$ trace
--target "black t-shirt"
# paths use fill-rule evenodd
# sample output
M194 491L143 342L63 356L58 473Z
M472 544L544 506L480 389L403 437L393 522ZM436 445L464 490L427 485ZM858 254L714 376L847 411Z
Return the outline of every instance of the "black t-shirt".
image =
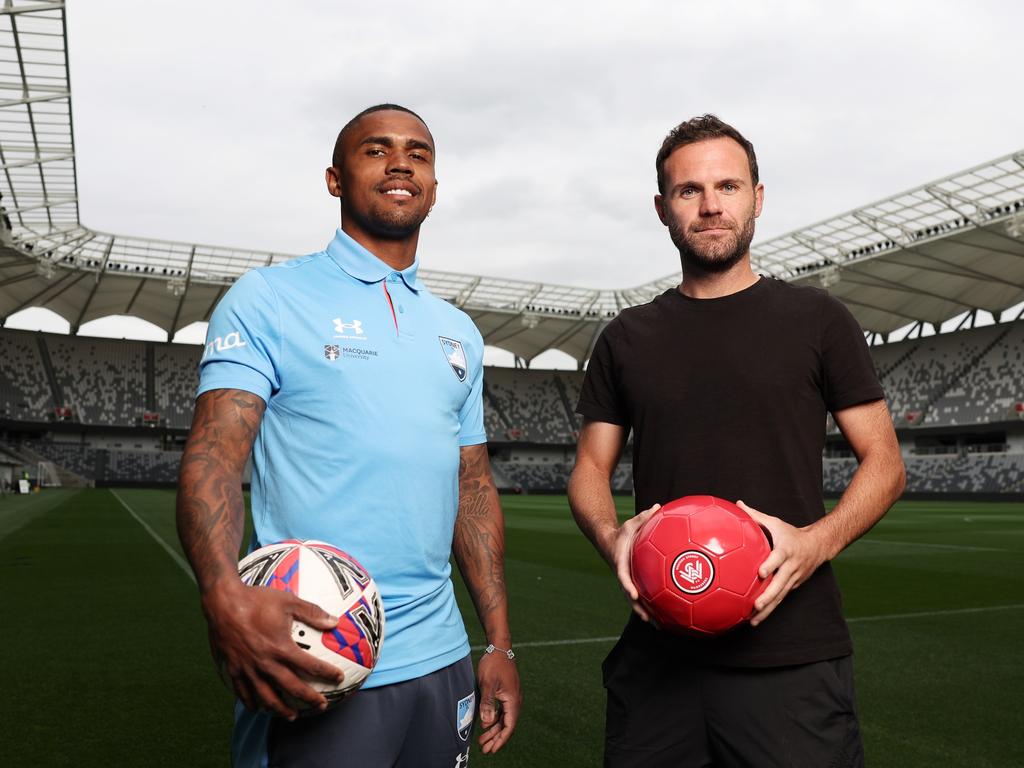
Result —
M648 304L626 309L606 327L594 348L577 409L587 419L622 425L633 431L633 470L637 512L688 494L708 494L745 503L800 528L822 518L822 460L826 413L884 397L862 331L846 307L823 291L762 277L753 287L716 299L691 299L672 288ZM745 625L714 639L657 637L697 662L738 666L778 666L805 663L848 654L852 648L833 571L827 563L788 596L758 628ZM626 636L664 635L650 632L633 620Z

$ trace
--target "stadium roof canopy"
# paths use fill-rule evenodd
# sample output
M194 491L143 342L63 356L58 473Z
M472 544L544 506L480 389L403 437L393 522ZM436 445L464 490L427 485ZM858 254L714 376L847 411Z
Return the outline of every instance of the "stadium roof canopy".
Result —
M169 337L192 322L206 320L220 297L245 270L286 260L293 255L141 238L95 231L81 223L79 215L64 2L6 0L0 11L0 188L12 231L0 233L0 321L27 307L46 307L68 320L74 333L83 322L111 315L139 316L165 330ZM751 251L756 271L794 282L824 286L848 305L866 332L883 335L912 323L938 324L977 308L995 314L1024 301L1024 150L758 244ZM630 289L599 290L424 269L420 274L432 291L470 313L489 345L503 348L528 361L547 349L559 349L579 361L587 359L599 332L622 308L644 302L678 283L678 273Z

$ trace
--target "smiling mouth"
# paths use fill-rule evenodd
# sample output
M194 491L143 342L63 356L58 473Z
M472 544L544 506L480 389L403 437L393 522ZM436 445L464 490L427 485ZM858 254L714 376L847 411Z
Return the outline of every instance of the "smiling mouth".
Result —
M392 189L384 192L385 195L395 196L412 197L413 195L409 190L403 189Z

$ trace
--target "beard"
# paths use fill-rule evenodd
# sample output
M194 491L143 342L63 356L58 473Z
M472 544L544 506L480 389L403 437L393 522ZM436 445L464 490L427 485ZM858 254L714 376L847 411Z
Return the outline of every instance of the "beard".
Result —
M343 210L343 215L353 218L361 229L379 238L387 240L404 240L416 234L420 226L426 218L429 211L411 207L371 206L367 211Z
M674 217L668 223L670 236L680 254L684 272L688 269L705 273L720 273L728 271L747 254L754 234L755 224L754 208L743 223L741 229L731 228L731 236L702 245L697 242L696 232L687 232ZM724 226L724 222L697 222L704 226Z

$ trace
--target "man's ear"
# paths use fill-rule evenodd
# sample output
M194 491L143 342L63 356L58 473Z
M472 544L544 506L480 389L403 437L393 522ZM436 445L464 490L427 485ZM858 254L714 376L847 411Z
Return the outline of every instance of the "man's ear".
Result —
M661 223L666 226L668 225L665 214L663 196L657 193L654 197L654 207Z
M337 168L330 166L325 170L325 180L329 194L340 199L342 196L342 189L340 173Z
M431 198L430 205L428 211L432 210L436 203L437 196L438 180L435 179L434 185L431 194Z

